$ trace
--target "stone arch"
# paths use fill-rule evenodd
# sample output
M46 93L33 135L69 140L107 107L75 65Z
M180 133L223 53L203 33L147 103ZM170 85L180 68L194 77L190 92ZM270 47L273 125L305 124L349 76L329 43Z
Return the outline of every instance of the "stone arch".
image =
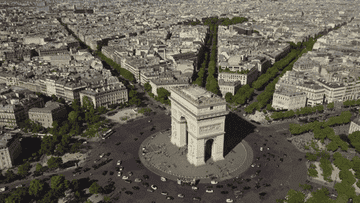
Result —
M208 139L205 143L204 158L205 163L208 160L212 157L212 151L214 140L212 139Z

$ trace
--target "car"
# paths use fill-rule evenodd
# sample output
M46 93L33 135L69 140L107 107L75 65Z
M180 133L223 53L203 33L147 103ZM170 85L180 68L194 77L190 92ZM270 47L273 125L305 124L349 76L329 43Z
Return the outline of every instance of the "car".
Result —
M149 123L153 121L151 120L148 121Z
M106 176L104 175L106 175L108 171L103 171L102 175Z
M121 163L121 160L118 160L117 163L118 167Z
M157 190L157 186L155 185L151 185L151 187L153 190Z
M141 189L137 186L136 186L131 187L135 190L139 190Z
M119 177L122 176L122 172L119 171L118 174Z
M143 175L144 179L147 180L149 179L149 176L147 175Z
M206 193L213 193L213 190L212 189L208 189L207 188Z
M263 151L263 147L260 147L260 151Z
M166 199L168 200L172 200L175 199L171 196L167 196Z
M123 165L122 167L121 165L119 168L119 171L123 171L124 169Z
M142 182L142 179L137 178L136 177L134 181L137 182Z
M132 195L134 193L130 191L125 191L125 194L130 195Z
M218 184L218 181L215 180L211 180L211 184Z
M24 186L21 184L19 185L18 185L14 188L20 188Z
M84 141L83 144L87 144L87 141Z
M256 165L254 162L251 166L251 167L255 167Z
M125 182L130 184L132 181L130 180L125 180Z
M147 191L152 193L153 191L154 193L154 190L149 188L148 190L147 188Z
M1 188L0 187L0 192L2 192L6 191L7 187L6 186Z
M164 177L161 177L161 181L166 182L168 180Z
M101 155L100 153L100 158L102 158L105 154L106 153L102 153Z
M217 185L216 188L223 188L223 185Z
M134 174L130 171L128 173L129 178L130 177Z
M201 198L199 197L193 197L193 201L201 201Z
M149 184L145 182L141 184L145 187L149 187Z
M221 191L221 194L228 194L228 191Z
M194 186L192 186L192 190L197 191L198 189L198 187Z
M165 196L169 194L166 192L161 192L161 194Z
M233 201L233 200L229 198L225 200L227 201L225 202L229 203L232 203Z
M122 179L125 180L129 179L129 177L127 176L123 176Z
M178 194L179 199L180 198L184 198L185 197L184 194Z

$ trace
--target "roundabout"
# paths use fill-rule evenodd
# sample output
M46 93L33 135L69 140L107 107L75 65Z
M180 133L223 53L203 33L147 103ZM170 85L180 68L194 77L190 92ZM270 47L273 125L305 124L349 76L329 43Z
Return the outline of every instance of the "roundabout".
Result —
M249 144L244 140L237 144L229 153L225 155L223 160L219 160L214 162L212 158L207 160L204 165L199 166L195 166L189 163L186 156L187 154L187 146L182 147L178 147L170 142L171 134L171 130L157 133L145 139L141 145L138 153L141 161L145 167L157 175L176 181L180 179L189 181L194 179L198 180L202 183L210 183L212 179L216 179L216 181L222 181L236 177L247 170L253 161L253 152Z

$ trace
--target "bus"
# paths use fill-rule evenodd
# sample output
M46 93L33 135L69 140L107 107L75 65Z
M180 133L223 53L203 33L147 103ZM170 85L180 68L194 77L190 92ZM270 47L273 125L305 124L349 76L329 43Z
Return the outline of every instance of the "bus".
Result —
M112 129L111 129L107 131L103 134L102 139L106 139L107 138L113 133Z

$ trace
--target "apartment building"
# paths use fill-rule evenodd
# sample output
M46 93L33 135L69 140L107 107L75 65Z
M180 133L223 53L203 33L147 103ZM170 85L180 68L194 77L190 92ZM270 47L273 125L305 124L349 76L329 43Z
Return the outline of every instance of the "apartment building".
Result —
M359 119L355 119L354 121L351 121L349 130L349 134L351 134L356 131L360 131L360 123Z
M89 87L84 90L83 89L80 93L80 101L82 106L83 104L83 100L86 95L93 103L95 108L97 108L103 106L107 107L112 104L124 103L128 101L128 92L125 86L120 82L117 83L103 86L104 87L91 88Z
M232 95L236 95L235 94L237 91L241 86L241 81L227 82L222 79L221 78L218 82L220 92L221 92L223 98L225 98L226 93L228 93L228 92L232 94Z
M336 101L344 101L346 93L345 95L345 92L346 88L344 84L341 83L327 82L323 79L319 79L314 81L325 89L325 103L330 103Z
M65 119L67 119L67 112L66 108L63 104L56 102L50 101L46 103L44 108L31 108L28 113L29 117L29 119L35 122L40 123L43 127L48 128L52 127L53 120L54 121L58 121L59 123Z
M44 106L44 102L42 98L40 98L36 95L30 94L26 95L12 92L7 95L1 95L0 102L0 126L5 126L14 127L18 126L24 121L29 118L28 117L28 112L30 108L37 107L42 107Z
M304 92L306 96L307 100L306 101L306 106L315 106L318 104L322 104L324 103L325 95L325 88L313 82L305 82L305 83L297 85L296 87L296 91L299 92Z
M227 82L241 81L241 85L251 84L254 80L255 81L258 75L258 71L254 64L254 66L247 72L249 73L240 74L242 73L237 71L239 71L239 68L231 68L230 71L226 71L225 67L221 67L222 70L225 70L223 71L221 71L219 67L218 80L222 80L221 79Z
M273 97L272 107L276 109L285 109L289 110L298 109L306 106L306 94L303 92L292 92L281 89L275 90Z
M22 150L21 145L19 140L20 136L20 134L8 133L4 133L0 131L0 170L2 170L7 169L12 167L16 158L20 155Z
M121 67L131 72L134 76L136 80L136 81L140 81L140 70L145 68L146 66L145 60L141 58L125 57L121 60Z

